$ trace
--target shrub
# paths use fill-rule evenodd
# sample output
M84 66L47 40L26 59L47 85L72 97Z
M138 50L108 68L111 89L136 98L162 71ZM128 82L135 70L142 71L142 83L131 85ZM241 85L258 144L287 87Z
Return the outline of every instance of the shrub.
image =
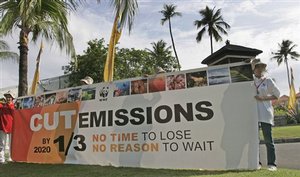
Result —
M288 114L288 112L285 107L281 106L278 106L274 107L274 116L287 116Z

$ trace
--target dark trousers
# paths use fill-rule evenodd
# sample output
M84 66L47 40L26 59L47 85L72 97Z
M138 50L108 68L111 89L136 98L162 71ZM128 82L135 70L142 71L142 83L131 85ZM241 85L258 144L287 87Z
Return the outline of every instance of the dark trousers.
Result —
M272 136L272 125L270 124L261 122L261 127L265 143L267 151L267 161L268 165L272 165L276 166L275 160L276 161L275 149L274 142Z

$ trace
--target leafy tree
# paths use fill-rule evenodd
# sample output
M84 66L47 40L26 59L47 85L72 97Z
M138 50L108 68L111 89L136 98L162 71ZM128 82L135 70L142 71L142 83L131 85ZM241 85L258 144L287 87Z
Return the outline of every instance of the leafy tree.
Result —
M49 41L54 41L58 44L61 49L66 48L66 53L74 55L75 51L73 44L73 39L70 33L69 33L67 25L68 25L67 15L69 10L75 10L79 4L80 0L67 0L65 1L57 0L8 0L0 2L0 13L2 16L0 23L0 31L5 35L12 32L16 28L20 30L19 39L19 51L20 55L19 70L19 82L18 95L20 96L27 95L28 85L27 77L28 67L28 52L29 34L33 35L31 39L35 43L40 35L45 39Z
M225 22L221 14L221 9L217 9L217 11L215 11L215 7L212 9L210 9L207 5L206 8L199 11L200 14L202 18L201 20L196 20L195 19L194 24L197 28L198 29L202 27L202 28L198 33L196 38L197 42L200 42L202 38L204 33L207 31L209 35L210 39L211 51L211 55L213 52L213 44L212 39L214 36L215 41L222 41L222 37L221 37L220 33L222 33L226 35L228 34L226 30L226 29L230 29L230 25Z
M4 40L0 40L0 60L11 60L19 62L17 61L19 61L19 58L18 54L17 54L13 52L9 51L9 46Z
M180 16L183 15L179 12L177 12L175 11L176 7L175 5L171 4L170 5L164 4L164 10L160 11L160 13L162 13L164 18L161 19L161 23L163 26L165 22L168 21L169 26L169 30L171 38L173 48L177 62L178 66L179 71L181 67L180 66L179 60L177 54L175 47L172 31L171 22L171 18L176 16Z
M83 55L77 55L77 63L73 62L71 62L68 68L69 68L69 73L71 73L70 78L70 86L76 86L80 84L80 79L84 78L85 76L89 76L93 78L95 84L96 83L102 82L103 76L103 72L106 58L107 54L107 48L104 40L103 38L99 40L95 39L88 42L88 46Z
M297 60L299 59L297 59L300 55L293 49L298 45L293 44L293 42L289 40L282 40L281 45L279 42L278 45L279 48L276 52L272 52L273 56L274 55L271 59L272 60L277 60L278 65L279 65L283 62L285 63L287 71L288 80L289 88L291 84L289 69L289 65L288 63L289 57L290 55L290 59Z
M148 49L145 49L150 53L151 59L152 63L153 61L154 66L158 67L158 66L165 70L166 72L170 72L175 70L178 66L176 63L175 59L172 55L171 48L171 46L167 46L167 44L165 41L161 40L160 41L151 43L153 48L152 50Z
M153 43L151 44L156 47L152 51L148 49L144 49L140 50L132 48L131 49L125 48L117 49L115 61L115 74L114 78L117 80L136 77L141 77L147 74L155 74L156 67L161 67L167 71L175 71L173 66L177 67L176 60L171 54L170 46L166 48L166 43L162 41L163 42ZM79 81L86 76L90 76L94 79L94 83L98 83L103 81L103 72L108 48L103 38L99 40L96 39L88 42L88 46L87 50L85 50L83 55L77 55L77 59L78 63L77 70L75 68L75 63L71 62L69 66L70 80L71 86L76 86L80 84Z
M146 73L150 73L153 74L155 69L152 62L151 61L149 53L145 50L140 50L132 48L131 49L125 48L123 48L117 51L116 61L115 76L117 80L121 79L137 77L141 77L145 75Z

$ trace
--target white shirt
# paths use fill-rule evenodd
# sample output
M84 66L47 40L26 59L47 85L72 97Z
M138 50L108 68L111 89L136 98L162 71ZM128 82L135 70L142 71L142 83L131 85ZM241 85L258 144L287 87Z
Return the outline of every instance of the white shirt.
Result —
M280 93L279 89L275 83L272 79L267 77L257 78L254 75L254 82L257 89L258 93L257 95L262 96L272 96L272 95L278 98L279 98L280 94ZM258 101L257 99L258 117L258 121L261 122L268 123L272 125L274 125L274 112L271 100L262 101Z

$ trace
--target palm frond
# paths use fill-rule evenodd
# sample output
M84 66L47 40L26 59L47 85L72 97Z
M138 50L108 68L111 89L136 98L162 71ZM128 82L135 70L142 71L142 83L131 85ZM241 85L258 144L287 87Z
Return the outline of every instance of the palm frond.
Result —
M163 17L161 20L161 24L164 25L164 23L168 20L169 20L173 17L177 16L181 16L183 15L179 12L177 12L175 11L177 6L173 4L164 4L163 8L164 9L158 12L160 13L164 16Z
M221 34L225 34L226 35L228 34L226 30L226 29L230 29L230 25L226 23L223 19L221 15L221 9L217 9L216 11L214 6L212 9L207 6L205 8L200 10L199 13L202 18L200 19L202 20L196 20L195 19L194 24L197 28L198 29L202 27L202 28L198 33L196 38L197 42L201 42L199 41L201 40L205 30L208 32L209 36L213 36L216 41L221 41L222 39Z
M15 53L10 51L9 46L6 41L2 40L0 40L0 59L3 60L10 60L19 62L19 58L18 54Z
M134 20L137 13L138 7L138 5L137 0L115 0L111 1L111 3L112 7L113 6L115 14L121 14L121 27L123 30L124 26L128 26L129 32L131 32L133 25ZM97 1L100 2L99 0Z

